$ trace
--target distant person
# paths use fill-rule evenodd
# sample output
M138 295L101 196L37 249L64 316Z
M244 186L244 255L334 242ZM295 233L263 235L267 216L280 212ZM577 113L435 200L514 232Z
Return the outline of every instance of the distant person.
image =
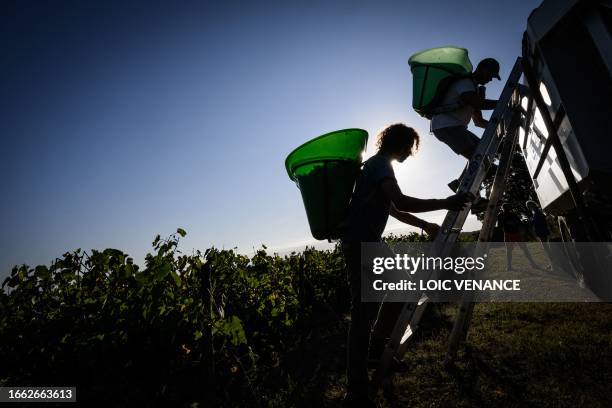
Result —
M526 237L525 228L518 214L512 210L511 206L507 203L504 203L498 217L498 224L502 229L504 233L504 239L506 250L507 271L512 270L512 253L515 245L519 246L533 268L537 269L541 269L534 261L525 243Z
M440 107L449 106L461 106L453 110L433 115L431 121L431 130L436 138L447 145L457 154L470 160L475 152L480 141L479 137L466 128L472 119L475 126L483 128L487 127L488 121L483 118L481 110L493 110L498 101L484 98L484 86L478 87L488 83L494 78L500 79L499 73L500 67L499 63L493 58L486 58L479 62L476 68L469 76L458 79L452 82L441 101ZM475 202L471 209L475 212L483 211L487 205L487 200L481 199ZM460 177L452 181L448 185L455 193L459 188L461 179L465 173L465 168Z
M547 218L537 203L532 200L526 202L526 208L530 211L531 215L529 219L533 234L539 241L541 243L544 250L552 263L547 268L552 269L552 264L555 261L556 257L553 253L549 240L550 234Z
M398 185L391 162L395 160L401 163L415 152L420 142L419 136L415 130L403 124L393 124L381 131L377 141L378 152L366 161L358 178L354 194L350 204L348 225L342 238L342 248L346 260L347 272L351 293L351 321L348 338L348 353L347 366L348 388L344 403L349 406L376 406L368 397L368 354L372 324L379 310L372 341L372 357L380 357L386 336L390 334L401 309L402 303L385 303L381 304L361 302L361 242L382 242L382 235L390 215L403 222L425 230L431 236L435 235L440 227L436 224L429 223L409 213L422 212L444 209L451 210L460 210L472 198L466 194L454 195L444 199L419 199L404 195ZM391 254L391 249L386 247Z
M529 219L532 229L534 234L540 242L548 242L548 240L550 233L546 216L535 201L530 200L526 202L526 208L530 211L531 215Z

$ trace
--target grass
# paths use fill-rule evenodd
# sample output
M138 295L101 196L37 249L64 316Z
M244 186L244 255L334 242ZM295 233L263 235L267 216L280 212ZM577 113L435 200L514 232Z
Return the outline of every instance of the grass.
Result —
M394 382L398 401L409 402L413 406L532 406L536 407L589 406L608 407L612 405L612 392L609 387L612 373L609 363L612 359L612 336L610 324L610 306L599 304L481 304L476 307L469 334L467 351L462 354L456 367L452 372L444 371L441 364L449 332L445 328L434 331L432 338L415 344L415 350L407 356L407 361L416 368L411 374L395 378ZM455 310L447 306L443 315L451 318Z
M405 358L411 368L410 372L393 375L390 382L378 393L377 402L380 407L410 406L417 407L612 407L612 318L612 305L598 303L516 303L496 304L476 304L466 346L461 349L455 367L446 371L442 365L456 309L455 305L440 305L412 341ZM317 339L326 351L318 351L320 361L325 361L318 371L320 388L310 389L310 393L323 392L319 396L311 394L307 405L314 403L323 406L340 407L346 380L344 374L345 338L337 333L325 339Z

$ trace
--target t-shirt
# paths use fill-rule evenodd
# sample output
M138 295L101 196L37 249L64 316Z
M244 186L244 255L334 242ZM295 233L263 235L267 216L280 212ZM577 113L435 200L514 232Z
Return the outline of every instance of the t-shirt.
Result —
M431 121L431 129L435 130L448 127L459 126L467 127L471 119L474 110L472 106L468 105L465 105L457 109L449 112L440 113L433 115ZM440 106L456 104L460 102L460 94L467 92L476 92L477 90L472 78L463 78L455 81L450 85L445 96L440 103Z
M349 208L348 227L343 238L343 243L368 242L376 242L380 241L388 219L391 206L391 201L386 195L381 187L382 182L387 179L397 180L389 158L377 153L366 161L357 180L354 193Z

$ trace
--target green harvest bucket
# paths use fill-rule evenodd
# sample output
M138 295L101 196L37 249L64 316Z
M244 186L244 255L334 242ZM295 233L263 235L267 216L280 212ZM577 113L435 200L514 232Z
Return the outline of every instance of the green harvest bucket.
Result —
M472 72L472 65L469 59L467 49L458 47L448 46L447 47L433 48L422 51L412 55L409 59L408 63L411 68L413 76L413 107L418 113L427 108L433 101L438 91L438 87L444 79L453 75L467 74Z
M341 222L345 220L348 206L361 164L361 156L366 146L368 134L364 129L345 129L322 135L305 143L289 154L285 161L285 166L290 179L295 181L301 193L312 235L317 239L339 239L341 232L339 228Z

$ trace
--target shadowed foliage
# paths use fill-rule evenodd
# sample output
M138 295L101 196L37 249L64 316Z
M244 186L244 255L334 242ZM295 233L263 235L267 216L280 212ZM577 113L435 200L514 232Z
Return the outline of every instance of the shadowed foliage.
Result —
M307 247L303 252L282 256L267 254L265 245L250 258L230 250L212 249L187 255L178 250L179 239L186 233L181 229L166 239L154 238L154 253L146 255L144 269L137 266L127 254L115 249L68 252L48 266L16 266L0 290L0 386L77 386L77 400L88 405L123 406L210 406L214 400L220 406L266 407L273 406L340 406L345 384L345 348L349 301L342 254L338 248L321 252ZM454 307L443 305L433 309L435 317L425 322L406 359L414 370L398 376L379 398L381 406L410 403L415 406L571 406L609 406L611 399L609 387L610 369L603 366L612 356L612 340L609 305L490 305L477 306L467 354L462 354L456 374L443 371L441 364ZM426 240L430 238L416 234L388 237L391 242Z

